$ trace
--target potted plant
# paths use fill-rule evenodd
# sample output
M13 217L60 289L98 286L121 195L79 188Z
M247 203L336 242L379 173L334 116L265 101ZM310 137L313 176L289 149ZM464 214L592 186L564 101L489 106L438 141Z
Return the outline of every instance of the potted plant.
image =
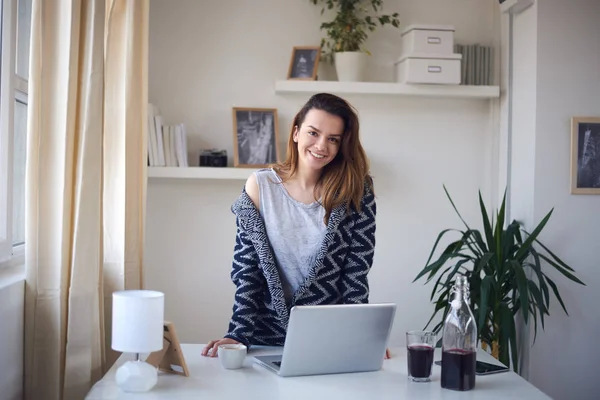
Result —
M552 268L568 279L582 285L586 285L574 275L574 270L539 241L538 236L550 218L553 208L529 234L516 219L505 227L505 210L506 192L503 197L500 209L490 222L480 192L479 200L483 229L483 233L470 227L461 216L444 185L447 197L464 225L464 230L446 229L439 233L425 266L416 277L413 282L426 276L426 283L435 280L430 299L435 303L434 312L426 326L430 324L439 311L443 311L443 321L448 311L449 294L457 274L464 274L470 282L470 303L478 328L478 337L483 348L509 367L512 359L513 371L518 372L519 358L516 336L515 317L522 318L526 324L533 322L535 343L539 319L543 330L545 316L549 316L550 291L555 295L564 312L568 314L555 282L546 274L547 268ZM449 244L435 261L430 261L444 235L452 231L459 232L459 238ZM442 321L432 329L437 333L443 328Z
M322 59L327 62L334 62L339 81L359 81L364 80L364 72L366 68L366 55L370 55L370 52L362 46L368 36L369 32L373 32L378 26L391 25L399 29L398 12L388 15L379 13L383 6L383 0L310 0L314 5L323 4L322 15L327 10L336 10L335 18L331 21L322 23L320 29L325 30L327 37L322 39L321 43L322 51Z

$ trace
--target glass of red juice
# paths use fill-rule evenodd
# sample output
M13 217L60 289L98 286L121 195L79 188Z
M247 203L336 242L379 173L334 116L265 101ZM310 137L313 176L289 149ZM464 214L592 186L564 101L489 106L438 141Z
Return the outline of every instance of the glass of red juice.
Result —
M435 335L432 331L410 331L406 333L407 355L407 362L408 376L409 380L416 382L429 382L431 378L433 361L434 357Z

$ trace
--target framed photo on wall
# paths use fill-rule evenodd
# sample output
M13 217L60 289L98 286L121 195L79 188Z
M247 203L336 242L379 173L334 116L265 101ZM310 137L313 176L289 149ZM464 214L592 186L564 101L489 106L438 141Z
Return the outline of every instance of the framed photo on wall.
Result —
M317 76L318 66L320 60L321 50L321 46L295 46L293 49L288 72L287 79L292 80L316 80Z
M265 167L272 163L279 162L278 138L279 140L277 109L269 108L251 108L233 107L234 158L234 167Z
M600 194L600 117L572 117L571 138L571 194Z

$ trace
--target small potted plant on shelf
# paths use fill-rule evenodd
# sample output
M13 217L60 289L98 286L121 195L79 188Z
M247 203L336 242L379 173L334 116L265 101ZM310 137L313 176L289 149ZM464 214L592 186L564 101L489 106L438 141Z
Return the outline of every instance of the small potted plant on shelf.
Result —
M331 21L322 23L320 29L326 31L326 38L321 39L322 59L327 62L334 62L339 81L360 81L364 79L364 72L366 68L366 56L372 54L362 45L368 37L369 32L373 32L378 26L391 25L395 28L399 28L398 12L389 15L379 13L383 7L383 0L310 0L314 5L323 4L321 15L327 10L336 10L335 18Z
M490 351L492 355L507 366L513 365L513 369L518 372L519 359L515 318L521 318L526 324L533 323L535 341L539 320L543 330L545 316L549 316L550 292L554 294L563 310L567 311L556 284L547 273L549 267L571 281L586 285L574 275L574 270L539 241L538 236L550 218L552 209L529 234L520 223L514 220L505 227L505 209L506 193L503 198L500 209L490 221L480 193L479 198L483 232L472 228L464 220L444 187L447 196L457 214L465 226L466 230L446 229L439 233L425 266L413 281L426 277L426 284L436 278L430 298L431 302L437 296L433 313L426 327L430 324L439 311L443 311L443 322L448 312L452 289L457 273L467 276L470 287L470 304L478 329L478 337L483 349ZM458 239L449 244L435 261L431 261L436 248L445 234L453 231L458 233ZM443 328L442 321L432 329L437 333Z

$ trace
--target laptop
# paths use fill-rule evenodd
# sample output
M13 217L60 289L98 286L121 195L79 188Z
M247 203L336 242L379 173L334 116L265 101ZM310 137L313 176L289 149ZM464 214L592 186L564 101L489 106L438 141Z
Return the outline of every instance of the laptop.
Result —
M360 304L296 306L291 309L290 318L282 355L254 356L255 362L282 377L376 371L381 369L397 306L391 303L383 304Z

